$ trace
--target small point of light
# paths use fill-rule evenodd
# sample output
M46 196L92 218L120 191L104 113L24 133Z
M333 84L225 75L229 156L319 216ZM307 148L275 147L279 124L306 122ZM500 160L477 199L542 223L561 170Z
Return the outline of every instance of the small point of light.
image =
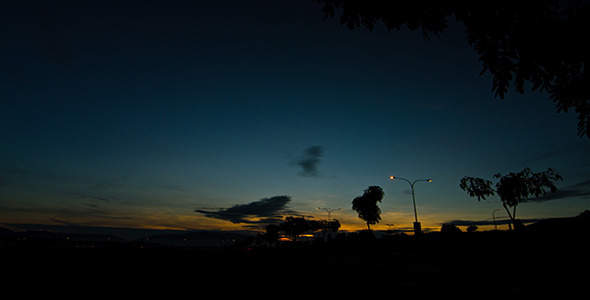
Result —
M432 179L429 179L426 181L431 182L432 182Z
M391 181L392 180L396 178L394 176L390 176Z

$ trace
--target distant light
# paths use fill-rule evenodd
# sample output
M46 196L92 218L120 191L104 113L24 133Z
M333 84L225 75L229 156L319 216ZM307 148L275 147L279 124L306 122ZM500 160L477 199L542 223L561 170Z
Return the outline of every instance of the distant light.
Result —
M431 182L432 182L432 179L429 179L426 181Z
M394 176L390 176L391 181L392 180L396 178Z

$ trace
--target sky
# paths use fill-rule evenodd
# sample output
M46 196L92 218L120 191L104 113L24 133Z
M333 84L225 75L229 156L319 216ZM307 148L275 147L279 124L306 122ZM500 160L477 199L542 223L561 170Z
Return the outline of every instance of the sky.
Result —
M372 184L383 188L385 195L381 204L382 221L371 228L411 230L414 215L409 184L389 177L433 180L415 184L418 217L425 230L438 230L443 222L455 221L482 226L491 221L493 211L502 207L498 197L479 202L458 188L462 176L492 177L496 173L518 172L527 166L538 172L553 166L564 178L558 194L519 205L517 216L523 220L574 216L590 207L590 140L576 136L577 122L575 113L558 113L548 95L537 91L509 92L504 99L494 98L490 73L479 75L483 68L474 50L465 42L462 25L454 24L439 38L424 39L420 31L388 31L383 28L350 30L335 19L324 18L321 5L307 0L227 1L10 1L0 9L0 172L0 226L10 228L45 225L84 226L195 230L258 230L291 214L313 219L327 219L327 212L319 208L334 209L330 217L339 219L344 230L358 230L366 226L351 208L351 201ZM495 214L499 221L508 218L503 210Z

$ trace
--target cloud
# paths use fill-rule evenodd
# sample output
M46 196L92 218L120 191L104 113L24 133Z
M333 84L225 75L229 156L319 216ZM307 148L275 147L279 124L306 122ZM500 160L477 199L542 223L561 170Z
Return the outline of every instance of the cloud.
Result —
M282 221L282 214L292 214L296 212L287 209L287 205L291 200L291 196L275 196L270 198L266 198L246 204L236 205L226 209L220 209L216 211L210 211L198 209L194 211L203 214L207 217L229 221L233 223L261 224L268 223L277 223Z
M304 153L298 158L293 161L289 164L298 166L302 169L299 175L306 177L314 177L318 176L318 166L321 160L320 159L323 155L324 150L322 146L314 146L304 150Z
M546 195L537 198L527 199L526 203L527 202L541 202L559 199L570 198L577 197L586 199L590 198L590 180L586 180L577 184L560 189L555 193L550 193Z

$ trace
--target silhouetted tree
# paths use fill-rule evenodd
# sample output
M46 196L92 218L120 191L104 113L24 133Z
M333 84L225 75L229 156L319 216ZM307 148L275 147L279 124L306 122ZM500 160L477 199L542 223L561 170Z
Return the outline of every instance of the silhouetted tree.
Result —
M469 196L477 198L479 202L481 199L486 200L486 196L491 196L498 194L508 215L515 226L519 223L516 220L516 208L519 203L529 200L529 197L538 197L546 194L548 188L553 194L558 190L553 181L564 180L552 167L546 171L537 173L532 172L530 168L526 168L518 173L511 173L504 175L497 173L493 177L499 179L494 188L492 186L492 181L480 178L468 177L461 178L460 188L466 191ZM512 212L508 208L512 208Z
M335 219L330 221L322 220L318 221L314 220L307 220L303 217L286 217L284 222L279 225L270 225L266 226L267 234L273 237L276 235L276 239L278 239L279 232L283 231L286 236L293 238L294 241L296 241L298 236L306 232L314 232L321 231L325 233L328 232L337 232L341 226L339 221Z
M442 232L440 233L460 233L462 232L460 228L459 228L454 224L443 224L440 231Z
M466 228L468 229L466 229L468 233L472 233L478 230L478 226L474 225L471 225Z
M322 225L321 229L322 231L331 232L336 232L340 229L341 225L341 224L338 219L333 219L329 221L322 220Z
M297 237L310 229L310 225L308 221L303 217L286 217L284 222L279 225L281 230L285 233L286 236L292 237L295 242Z
M280 235L280 231L281 229L279 225L273 224L268 224L265 229L266 229L266 233L265 233L264 237L270 244L275 243L278 239Z
M366 222L369 230L371 230L370 225L378 223L381 219L380 215L382 210L377 206L377 202L381 202L384 195L383 189L378 186L371 186L364 190L364 195L354 198L352 202L352 209L356 211L359 217Z
M571 0L508 1L502 0L466 1L398 1L337 0L312 0L324 4L323 10L326 17L333 17L340 10L340 24L346 24L351 29L363 26L371 31L378 22L383 23L388 30L395 29L399 30L404 23L411 30L421 29L427 39L432 33L437 37L448 28L448 19L454 16L456 20L465 26L466 40L478 53L483 64L482 74L488 71L493 75L492 89L496 97L504 98L511 81L518 92L524 93L526 81L531 82L531 90L547 91L556 105L558 112L574 108L578 116L578 136L590 137L590 75L587 65L590 60L590 45L585 38L590 27L590 8L587 1Z
M314 231L322 231L322 234L325 241L327 232L337 232L341 226L339 220L335 219L328 221L327 220L313 221L318 223L316 229L315 227Z

